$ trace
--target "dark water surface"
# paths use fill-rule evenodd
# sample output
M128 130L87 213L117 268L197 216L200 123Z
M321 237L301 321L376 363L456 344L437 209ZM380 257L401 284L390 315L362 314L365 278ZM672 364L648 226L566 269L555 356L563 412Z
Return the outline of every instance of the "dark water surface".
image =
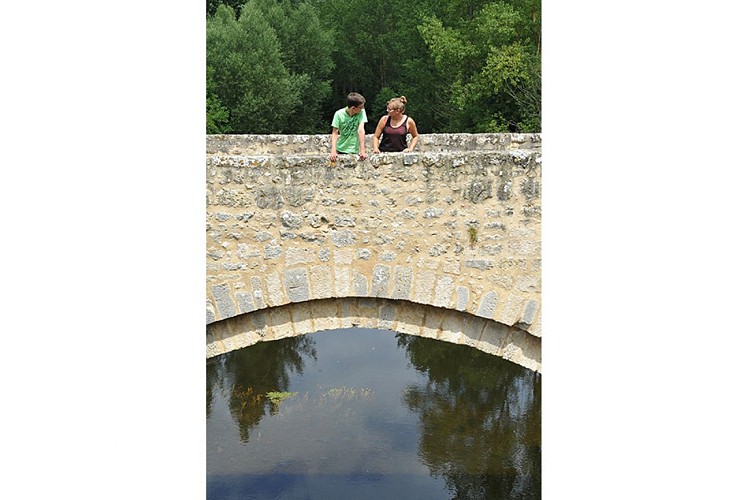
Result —
M207 360L207 499L536 499L541 497L541 376L510 362L466 346L374 329L344 329L261 343Z

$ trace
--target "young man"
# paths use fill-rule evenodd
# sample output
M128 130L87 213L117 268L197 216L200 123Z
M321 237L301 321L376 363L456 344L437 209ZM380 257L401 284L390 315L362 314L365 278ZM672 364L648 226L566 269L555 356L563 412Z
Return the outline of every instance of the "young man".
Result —
M366 113L364 109L365 100L363 96L354 92L347 95L347 107L340 109L335 113L332 121L331 148L329 159L332 162L336 161L339 154L358 154L359 160L364 160L367 156L365 150L365 130L364 125L367 121Z

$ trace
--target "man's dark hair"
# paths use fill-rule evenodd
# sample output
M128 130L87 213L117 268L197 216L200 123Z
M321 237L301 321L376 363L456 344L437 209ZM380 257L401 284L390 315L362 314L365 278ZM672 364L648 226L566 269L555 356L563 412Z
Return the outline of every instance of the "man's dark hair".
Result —
M364 97L358 93L352 92L347 97L347 107L357 107L362 106L366 102Z

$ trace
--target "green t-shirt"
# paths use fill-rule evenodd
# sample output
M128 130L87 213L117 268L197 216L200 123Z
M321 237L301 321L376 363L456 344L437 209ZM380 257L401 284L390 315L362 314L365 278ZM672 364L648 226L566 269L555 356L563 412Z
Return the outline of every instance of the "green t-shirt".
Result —
M346 107L337 111L334 116L332 121L331 126L339 130L339 135L336 146L336 150L345 153L357 154L359 151L359 144L357 134L357 130L360 123L367 123L366 113L364 108L354 116L350 116L347 112Z

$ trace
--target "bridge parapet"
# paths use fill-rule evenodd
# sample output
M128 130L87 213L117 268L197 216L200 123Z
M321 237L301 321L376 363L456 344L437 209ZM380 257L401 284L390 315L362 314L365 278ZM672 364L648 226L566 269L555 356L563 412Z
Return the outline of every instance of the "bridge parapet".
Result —
M242 315L298 303L347 298L389 299L464 313L519 329L539 341L541 335L541 158L539 134L423 134L418 152L372 155L362 162L347 154L333 164L327 160L329 136L207 136L207 325ZM525 357L539 370L539 342L536 353Z
M330 148L330 135L213 135L207 136L207 155L260 155L271 154L280 155L284 154L305 155L328 155ZM527 150L539 152L541 145L541 134L462 134L421 134L415 152L492 151ZM372 134L368 134L365 141L367 153L372 153Z

